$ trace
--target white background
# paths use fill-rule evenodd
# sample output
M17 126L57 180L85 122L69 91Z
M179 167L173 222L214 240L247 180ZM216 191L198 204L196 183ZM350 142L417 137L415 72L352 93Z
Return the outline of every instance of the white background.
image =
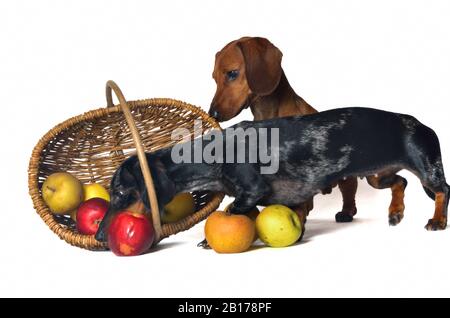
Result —
M170 296L265 297L288 296L301 297L324 296L449 296L450 230L432 233L422 228L433 214L433 203L423 192L417 179L409 173L401 173L408 178L405 218L398 227L389 227L387 218L390 190L372 190L363 179L357 194L358 215L352 224L334 224L334 215L340 208L341 200L337 189L329 196L318 195L315 199L315 209L310 215L303 243L284 249L259 248L242 254L222 255L196 248L196 243L202 239L203 224L163 241L157 252L134 258L119 258L110 253L95 253L69 246L54 235L33 210L27 187L27 166L32 149L42 135L59 122L88 110L104 106L104 85L107 79L116 80L129 100L152 97L168 97L180 99L207 109L216 88L211 76L215 53L230 41L245 35L267 37L283 51L283 68L296 92L319 110L348 106L367 106L411 114L434 129L440 137L445 168L450 171L450 151L448 113L450 102L450 2L445 1L162 1L0 1L0 84L2 152L1 156L0 263L0 296ZM233 122L253 118L247 109Z

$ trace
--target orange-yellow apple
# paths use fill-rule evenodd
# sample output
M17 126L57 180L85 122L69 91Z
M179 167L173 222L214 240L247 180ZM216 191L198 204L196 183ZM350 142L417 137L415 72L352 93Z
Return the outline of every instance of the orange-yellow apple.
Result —
M250 211L250 212L246 214L251 220L256 221L256 219L260 212L258 208L256 207ZM224 212L227 213L229 212L229 208L231 207L231 203L225 207ZM257 232L255 231L254 241L256 241L258 238Z
M208 218L205 225L205 237L210 247L215 251L219 253L239 253L248 250L254 240L255 234L255 222L245 215L236 215L230 214L220 211L215 211Z

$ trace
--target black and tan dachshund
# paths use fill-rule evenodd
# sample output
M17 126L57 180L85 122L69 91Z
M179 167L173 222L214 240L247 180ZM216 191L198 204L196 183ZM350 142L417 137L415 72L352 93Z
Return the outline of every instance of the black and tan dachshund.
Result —
M282 204L288 206L296 206L306 201L329 185L348 177L367 177L369 184L378 189L392 188L392 199L389 209L389 223L394 226L402 220L404 212L403 192L407 184L406 180L395 173L403 169L409 170L419 178L426 192L435 202L434 217L424 226L428 230L441 230L446 228L449 187L445 179L438 137L432 130L411 116L367 108L341 108L310 115L278 118L267 120L242 122L221 132L224 142L221 154L223 163L188 163L173 163L172 148L163 149L147 155L161 211L176 193L201 190L221 191L235 198L230 213L245 214L258 205ZM125 161L115 173L110 186L111 202L110 208L96 235L96 240L105 241L109 221L116 212L140 201L149 209L146 190L137 157L133 156ZM230 129L254 129L258 137L272 139L276 127L280 144L274 147L268 142L268 150L278 162L278 170L272 174L262 174L261 170L267 163L262 161L258 153L256 162L252 163L250 158L255 152L245 151L245 162L236 163L240 154L236 150L235 134L228 134ZM193 150L199 143L204 150L211 142L211 136L206 135L201 138L202 143L190 142ZM251 148L248 137L237 141ZM232 150L234 163L224 159Z

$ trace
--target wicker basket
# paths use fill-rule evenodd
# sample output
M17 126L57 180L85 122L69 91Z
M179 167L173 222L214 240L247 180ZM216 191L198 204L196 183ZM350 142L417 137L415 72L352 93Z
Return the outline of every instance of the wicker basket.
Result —
M106 86L107 108L97 109L69 119L53 128L41 138L33 150L29 165L28 175L29 193L36 211L51 230L69 244L91 250L106 250L107 244L96 241L93 236L78 234L69 217L53 215L42 199L40 190L44 181L50 174L60 171L70 172L82 182L97 182L108 189L112 175L121 163L130 156L137 153L148 191L157 242L168 236L188 229L205 218L218 207L223 198L222 193L193 193L196 204L196 212L189 216L175 223L161 225L156 197L144 150L151 151L170 146L178 142L170 138L174 128L183 127L193 132L194 121L201 119L204 132L221 126L199 108L180 101L169 99L150 99L127 102L118 86L113 81L108 81ZM111 89L119 99L119 105L113 105Z

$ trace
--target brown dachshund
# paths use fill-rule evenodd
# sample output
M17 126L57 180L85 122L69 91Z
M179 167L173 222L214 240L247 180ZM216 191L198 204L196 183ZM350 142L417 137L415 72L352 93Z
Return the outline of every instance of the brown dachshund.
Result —
M220 121L226 121L236 116L245 108L250 108L254 116L254 120L261 120L287 116L312 114L318 112L295 92L290 85L281 66L282 55L281 51L265 38L255 37L243 37L228 44L220 51L216 55L213 77L217 85L217 89L209 110L210 115ZM352 177L338 182L339 188L343 197L343 204L342 211L336 214L336 222L351 222L357 211L355 203L355 197L357 186L357 179ZM306 216L313 207L312 197L307 203L297 207L293 207L303 220L306 221ZM322 193L331 193L331 187L336 185L331 185L328 189L324 189ZM395 189L395 193L400 196L399 189Z

